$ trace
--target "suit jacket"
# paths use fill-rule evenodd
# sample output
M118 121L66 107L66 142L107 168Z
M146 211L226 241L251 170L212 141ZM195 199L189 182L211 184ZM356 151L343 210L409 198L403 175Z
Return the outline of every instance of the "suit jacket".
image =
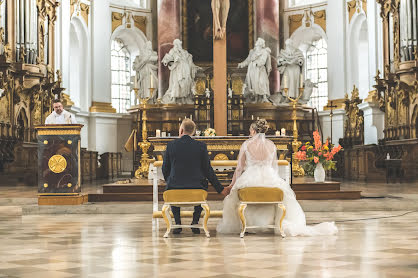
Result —
M167 182L166 190L175 189L199 189L208 190L208 179L219 194L224 189L217 178L212 167L211 167L206 144L193 139L189 135L185 135L168 143L164 157L162 170L166 184Z

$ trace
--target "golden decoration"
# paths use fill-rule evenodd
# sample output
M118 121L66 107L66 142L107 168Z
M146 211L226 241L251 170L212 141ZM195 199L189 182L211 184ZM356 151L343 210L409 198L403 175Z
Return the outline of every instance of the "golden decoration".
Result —
M46 183L44 183L43 187L46 188L48 187L48 184Z
M206 86L206 82L204 78L198 78L196 82L196 94L199 95L203 95L205 94Z
M80 3L80 7L81 15L84 19L86 23L87 27L88 25L88 19L90 8L90 6L86 4L82 3Z
M65 170L67 166L67 162L65 158L61 155L55 155L51 157L48 162L48 166L51 171L55 173L60 173L64 171Z
M67 187L71 188L69 187L72 187L72 185L73 184L69 183L68 182Z
M139 29L145 34L146 34L147 20L148 19L144 16L133 16L134 25Z
M222 153L217 154L214 158L214 160L229 160L228 156Z
M289 29L289 36L291 36L295 30L302 26L302 20L304 16L304 14L294 14L296 15L291 15L288 17Z
M43 142L45 145L49 143L47 142L49 141L45 140Z
M73 143L71 142L73 141L69 140L66 142L70 145Z
M326 12L325 10L322 10L314 12L314 23L318 25L326 32Z
M80 130L60 130L56 129L58 130L38 130L38 135L80 135Z
M232 78L232 89L234 94L242 94L242 91L244 83L243 83L242 79L238 77L239 78Z
M353 90L351 94L351 100L346 93L346 105L345 109L347 118L345 128L345 138L349 138L353 144L363 144L364 123L363 112L359 109L358 105L362 102L359 97L359 92L358 88L354 85Z
M92 104L92 105L89 110L91 112L95 112L112 113L116 113L116 109L112 107L112 105L111 103L103 102L97 102L93 101Z
M116 28L122 25L122 20L124 16L122 13L116 12L112 12L112 16L111 14L112 20L112 33L114 32Z

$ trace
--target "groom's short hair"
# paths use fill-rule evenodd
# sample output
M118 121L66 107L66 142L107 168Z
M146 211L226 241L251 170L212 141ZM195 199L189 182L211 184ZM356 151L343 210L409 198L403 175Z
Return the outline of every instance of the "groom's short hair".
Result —
M195 131L196 127L195 123L190 119L187 118L183 120L181 125L182 125L184 132L185 133L189 135L193 135Z

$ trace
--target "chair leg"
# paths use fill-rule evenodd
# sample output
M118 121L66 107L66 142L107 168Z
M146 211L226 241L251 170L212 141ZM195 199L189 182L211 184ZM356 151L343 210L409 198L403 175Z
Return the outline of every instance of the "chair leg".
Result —
M164 220L166 223L167 229L163 237L166 238L167 238L171 230L171 217L169 211L170 213L170 205L168 205L164 204L162 208L162 213Z
M241 203L238 210L240 218L242 225L241 234L240 232L240 237L243 238L245 234L246 228L246 221L245 217L244 212L247 206L247 204L245 204Z
M279 226L281 235L284 239L285 235L285 234L283 230L282 225L283 220L285 217L286 213L286 209L284 205L282 204L278 204L278 206L282 211L282 215L280 219L280 223Z
M210 217L210 210L208 205L207 204L203 204L200 206L204 209L205 213L203 224L203 226L206 236L207 237L209 238L210 237L210 233L209 233L207 225L209 217Z

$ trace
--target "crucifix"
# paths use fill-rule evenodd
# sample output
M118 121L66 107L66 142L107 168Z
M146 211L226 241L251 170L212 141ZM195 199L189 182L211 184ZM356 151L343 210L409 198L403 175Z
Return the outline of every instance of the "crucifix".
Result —
M333 130L332 120L333 114L333 109L338 107L335 105L333 105L333 101L331 100L329 105L325 106L325 107L330 109L330 115L329 113L330 119L330 124L331 134L330 143L332 146Z
M230 4L230 0L212 0L211 6L213 15L213 67L214 89L214 127L218 135L223 136L227 136L227 91L226 93L227 85L227 68L226 45L226 26Z

